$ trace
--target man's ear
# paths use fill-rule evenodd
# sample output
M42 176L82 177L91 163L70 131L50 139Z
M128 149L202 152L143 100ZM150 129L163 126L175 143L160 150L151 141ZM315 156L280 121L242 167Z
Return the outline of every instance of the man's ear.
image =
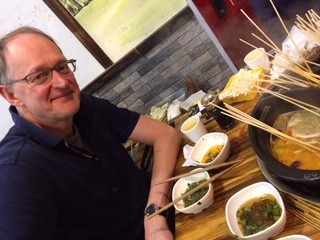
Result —
M7 87L3 85L0 85L0 95L5 99L12 105L17 106L21 105L21 101L19 99L15 97L14 93L11 91L10 87Z

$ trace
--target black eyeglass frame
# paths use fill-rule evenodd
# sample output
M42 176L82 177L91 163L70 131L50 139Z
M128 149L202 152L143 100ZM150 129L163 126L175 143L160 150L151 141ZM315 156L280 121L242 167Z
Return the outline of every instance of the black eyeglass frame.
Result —
M74 59L70 59L65 62L60 63L55 66L52 68L46 68L39 71L34 72L27 75L22 79L18 80L11 80L5 85L12 85L16 83L24 82L24 81L28 83L26 84L31 84L35 81L31 82L30 82L26 79L31 75L32 75L36 73L40 73L39 74L44 71L50 71L51 75L53 70L54 70L60 74L65 75L67 75L60 72L62 71L59 71L59 68L61 65L66 63L67 64L71 63L73 68L74 69L70 69L72 73L76 71L76 60Z

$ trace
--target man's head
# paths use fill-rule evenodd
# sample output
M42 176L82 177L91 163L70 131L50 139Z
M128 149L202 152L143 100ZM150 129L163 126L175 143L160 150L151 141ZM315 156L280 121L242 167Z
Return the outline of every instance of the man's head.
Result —
M4 53L5 48L7 43L18 35L26 33L30 33L37 34L46 38L54 43L55 43L54 39L50 36L43 32L38 29L30 27L20 27L10 32L6 35L0 39L0 85L4 85L8 83L9 81L7 74L6 61ZM59 48L58 44L55 45Z
M28 120L41 127L46 128L56 124L63 124L63 122L72 120L73 115L78 111L80 103L80 91L73 73L75 69L75 60L68 61L63 54L61 50L51 37L37 29L26 27L22 27L8 34L0 40L0 93L8 102L16 107L20 115Z

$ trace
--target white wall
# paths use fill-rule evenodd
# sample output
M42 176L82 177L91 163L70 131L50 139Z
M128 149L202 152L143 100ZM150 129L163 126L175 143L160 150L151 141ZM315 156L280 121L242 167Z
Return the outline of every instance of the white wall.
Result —
M77 59L77 70L75 74L81 88L85 87L93 79L103 72L104 69L88 51L83 46L78 40L47 6L42 0L15 0L13 1L0 1L0 36L1 36L17 27L24 25L27 25L39 28L52 36L64 52L67 58L72 58ZM12 124L11 117L8 111L8 103L0 96L0 110L1 114L0 121L0 140L1 140Z

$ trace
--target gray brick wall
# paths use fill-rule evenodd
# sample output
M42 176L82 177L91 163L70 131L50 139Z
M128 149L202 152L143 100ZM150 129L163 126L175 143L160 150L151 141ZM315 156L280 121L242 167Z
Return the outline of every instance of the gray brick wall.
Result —
M101 88L95 92L95 95L109 100L113 103L121 107L125 107L131 110L137 111L141 113L147 113L153 105L157 104L165 99L174 98L184 93L185 89L185 85L184 81L185 77L190 76L198 85L205 92L212 88L223 88L232 73L228 66L202 27L198 22L194 15L191 13L181 19L184 23L173 29L170 35L135 62L129 66Z

